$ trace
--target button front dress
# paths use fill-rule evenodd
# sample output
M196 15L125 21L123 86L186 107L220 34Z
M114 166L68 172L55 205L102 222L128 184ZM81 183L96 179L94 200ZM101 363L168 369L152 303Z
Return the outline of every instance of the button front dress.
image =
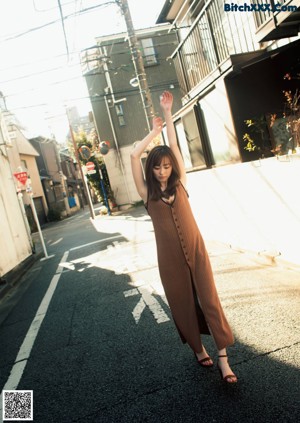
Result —
M161 199L156 201L148 199L147 210L152 220L156 239L159 273L175 324L183 342L187 342L195 352L202 352L201 334L211 334L219 350L234 343L232 332L222 309L216 289L210 262L204 243L190 206L187 193L183 185L179 183L176 190L174 201L170 204Z

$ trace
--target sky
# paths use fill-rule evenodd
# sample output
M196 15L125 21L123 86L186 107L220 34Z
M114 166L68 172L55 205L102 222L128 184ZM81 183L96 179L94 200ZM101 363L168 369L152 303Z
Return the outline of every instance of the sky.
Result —
M0 38L0 91L4 95L7 107L18 119L27 137L44 136L49 137L54 135L58 142L64 142L68 131L68 123L66 115L66 108L76 106L81 116L92 110L85 81L80 66L80 51L95 44L95 37L127 31L125 22L116 3L112 0L60 0L61 9L58 0L11 0L0 3L1 13ZM166 0L127 0L135 29L153 26ZM64 18L64 29L62 24L61 13Z

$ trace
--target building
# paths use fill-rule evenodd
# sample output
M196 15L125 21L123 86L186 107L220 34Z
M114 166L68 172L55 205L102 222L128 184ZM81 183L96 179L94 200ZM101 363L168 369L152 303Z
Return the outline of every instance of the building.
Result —
M67 113L70 124L72 128L75 133L80 133L78 132L82 131L89 137L95 129L94 123L93 120L93 115L81 116L79 114L77 108L73 106L74 107L68 107L67 109Z
M39 155L24 135L17 125L13 125L14 133L14 138L12 141L12 148L8 149L7 151L11 167L13 173L22 172L26 172L28 179L24 185L15 179L16 187L17 191L21 193L26 212L30 223L31 230L35 230L36 226L31 207L31 195L32 197L40 225L42 225L47 221L48 207L41 182L37 165L36 158Z
M70 213L84 207L87 203L85 196L81 175L79 168L79 163L75 163L69 152L68 148L60 148L59 154L62 172L67 188L67 195Z
M110 145L110 150L104 157L105 163L113 193L118 206L135 203L140 200L135 189L130 169L130 152L135 141L141 140L149 131L148 112L143 103L128 41L127 32L96 38L96 45L82 52L82 60L83 72L89 92L92 106L95 124L100 141L108 141ZM174 110L178 110L181 106L181 96L173 62L170 56L178 44L175 30L170 32L170 25L158 25L160 26L135 31L142 54L146 76L152 99L153 107L156 113L160 113L159 96L165 90L172 90L174 97Z
M5 116L6 112L0 108L0 199L0 214L1 218L0 229L0 248L1 252L0 261L0 276L1 284L8 274L17 266L28 259L32 256L32 242L30 232L21 197L17 195L16 185L16 181L9 161L8 150L13 148L10 129L6 121Z
M271 128L268 116L273 115L282 116L285 101L282 91L286 89L292 89L293 81L284 81L284 76L293 70L297 64L300 46L299 37L281 39L285 36L297 35L297 26L292 16L298 17L299 29L299 12L295 11L286 16L286 12L278 12L275 17L281 22L276 30L270 25L268 35L266 29L267 22L273 25L275 21L269 12L243 11L235 10L233 3L228 3L228 12L222 0L196 1L166 1L157 23L170 22L178 33L179 45L171 54L176 68L182 95L182 108L174 117L178 130L179 142L185 152L187 143L190 152L189 168L204 168L242 161L248 161L263 156L272 156L272 150L277 147ZM256 149L249 154L243 136L248 131L244 121L255 117L264 119L264 131L267 145L262 146L258 140L260 149ZM198 138L196 153L191 146L190 140L196 133ZM300 4L298 0L284 3L297 8ZM282 13L284 21L278 18ZM255 1L250 4L261 4Z
M181 92L182 107L173 116L179 143L185 162L194 189L195 207L203 224L203 231L207 237L229 243L240 248L262 252L274 257L280 255L288 260L300 262L297 246L300 234L300 202L295 190L300 176L299 138L299 86L300 64L299 14L300 0L286 0L277 5L272 1L263 2L254 0L247 9L247 2L225 3L221 0L167 0L157 20L157 24L170 23L178 35L179 43L171 54L176 70Z
M48 213L48 220L55 220L70 214L70 208L68 198L68 188L66 182L66 177L63 173L57 144L55 140L39 136L40 137L32 138L29 140L31 144L39 154L36 158L37 165L39 170L39 174L42 184L49 212ZM82 181L77 183L82 187Z

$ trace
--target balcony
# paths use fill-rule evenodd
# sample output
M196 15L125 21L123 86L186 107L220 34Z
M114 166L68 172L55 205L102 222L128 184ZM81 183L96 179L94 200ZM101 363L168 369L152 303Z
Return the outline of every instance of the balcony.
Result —
M179 45L172 55L174 62L182 93L185 95L189 92L208 76L219 68L221 64L229 57L229 52L224 25L224 15L219 1L212 0L207 2L193 23L186 37Z
M281 0L280 2L275 0L254 0L253 3L256 9L253 13L257 30L256 35L258 43L259 42L269 41L288 37L297 36L300 30L300 0Z

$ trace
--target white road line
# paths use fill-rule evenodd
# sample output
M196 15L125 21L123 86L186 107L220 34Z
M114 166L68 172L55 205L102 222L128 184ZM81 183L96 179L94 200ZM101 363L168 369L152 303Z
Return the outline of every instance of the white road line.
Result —
M124 296L126 297L136 295L140 294L139 293L138 289L134 288L135 289L128 290L124 292Z
M141 297L139 301L136 305L132 312L132 314L136 323L137 325L143 312L146 306L146 305L142 297Z
M58 240L50 244L50 246L53 246L57 244L63 240L63 238L59 238Z
M62 272L63 268L59 265L57 269L56 273L53 277L46 293L39 307L32 323L20 348L13 367L11 371L8 380L2 390L16 390L20 381L30 355L31 351L40 328L48 309L51 300L55 291L58 282ZM63 256L60 263L66 262L69 252L70 251L66 251ZM1 392L0 405L0 414L2 417L2 394Z
M10 375L3 389L4 390L16 390L25 368L33 346L42 323L45 316L61 275L66 265L69 252L97 243L105 242L108 240L120 238L123 235L118 235L93 242L72 248L70 250L65 252L57 268L56 272L51 281L47 291L39 307L28 331L20 348L13 367L10 373ZM1 392L0 401L0 418L2 415L2 394Z
M125 291L123 293L125 297L133 296L141 294L141 298L133 309L132 314L137 325L139 322L142 314L146 306L148 306L155 319L158 324L169 321L170 319L161 306L149 290L149 287L141 286L140 287ZM164 302L168 305L165 299L163 298Z
M162 308L159 303L148 289L144 287L139 287L139 291L141 292L143 300L144 300L146 304L149 308L158 324L161 323L169 321L170 319Z
M51 300L55 291L61 275L66 266L68 256L70 252L99 243L106 242L113 239L123 238L123 235L118 235L75 247L65 252L51 281L47 291L43 299L27 333L21 346L7 381L2 390L16 390L19 384L31 352L33 346L42 323L46 315ZM145 293L136 306L134 312L134 317L137 323L143 311L147 304L158 323L169 320L170 319L163 316L164 312L161 313L160 307L156 300L152 297L152 299ZM0 400L0 423L2 422L2 407L3 395L1 391ZM137 295L135 293L127 294L128 295ZM145 302L143 299L145 294ZM158 307L154 304L157 303Z
M124 236L122 235L117 235L119 236L114 236L110 237L100 240L95 241L90 243L85 244L75 247L71 248L70 251L73 251L79 249L99 243L104 242L108 240L114 239L121 238Z
M3 390L12 390L16 389L19 382L21 378L23 372L19 372L20 368L19 363L24 360L27 361L28 359L37 335L47 311L51 300L56 288L58 282L61 275L62 268L59 267L56 274L53 277L46 293L43 299L32 323L29 329L21 346L18 354L16 358L14 367L13 367L9 378ZM70 252L65 252L62 258L61 262L65 262L69 253ZM24 371L25 365L23 369Z

